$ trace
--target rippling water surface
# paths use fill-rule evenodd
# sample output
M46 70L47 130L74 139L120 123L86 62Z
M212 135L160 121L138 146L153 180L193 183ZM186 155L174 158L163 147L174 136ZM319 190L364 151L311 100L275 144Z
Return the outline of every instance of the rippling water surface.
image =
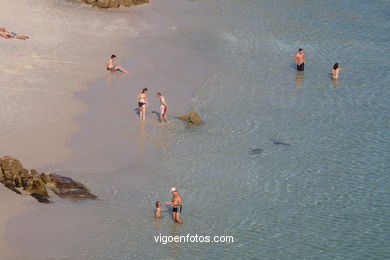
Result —
M297 1L223 0L217 1L168 1L172 5L177 4L177 10L162 7L162 15L173 33L161 34L153 30L133 42L135 49L158 43L179 51L182 59L151 61L156 71L165 71L157 81L178 85L199 84L192 107L202 115L205 125L197 129L185 129L178 121L167 127L160 127L154 123L136 126L136 137L126 133L124 125L129 115L120 113L113 118L109 111L102 111L101 116L117 128L113 134L109 126L99 132L116 136L117 141L109 143L102 138L93 144L94 152L70 163L69 169L95 173L78 173L90 186L99 188L101 201L85 203L76 208L72 203L59 206L47 218L56 216L66 223L73 220L74 228L70 241L62 236L52 245L54 253L68 259L390 259L390 226L389 184L390 136L390 73L390 6L388 1ZM184 196L183 225L173 225L166 211L161 221L153 221L153 201L170 199L168 191L171 186L177 186ZM155 244L153 235L233 235L236 242L228 244L193 244L173 243L166 245ZM98 105L113 108L111 112L120 111L121 101L130 90L128 86L114 89L100 86L91 92L105 96ZM297 73L293 64L293 57L298 48L304 48L308 61L304 73ZM69 228L42 223L35 227L46 230L47 240L55 236L56 232L66 233ZM339 82L332 81L328 74L335 61L350 70L341 72ZM157 82L138 78L137 84L143 87ZM83 158L88 162L98 161L102 164L95 168L82 162ZM87 145L88 135L82 130L79 138ZM135 143L138 151L129 154L129 147ZM193 70L193 76L180 77L188 72L186 66ZM251 154L252 149L262 149L261 154ZM182 53L191 53L193 60ZM144 152L154 157L144 158ZM89 125L97 120L90 118ZM207 61L205 65L196 60ZM201 72L196 65L206 70ZM182 111L171 111L178 115Z

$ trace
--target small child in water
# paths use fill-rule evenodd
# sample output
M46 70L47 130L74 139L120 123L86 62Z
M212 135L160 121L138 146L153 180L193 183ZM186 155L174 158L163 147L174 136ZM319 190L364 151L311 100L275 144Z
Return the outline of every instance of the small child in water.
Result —
M155 214L155 218L161 218L161 209L162 211L161 205L159 201L158 201L154 204L156 205Z

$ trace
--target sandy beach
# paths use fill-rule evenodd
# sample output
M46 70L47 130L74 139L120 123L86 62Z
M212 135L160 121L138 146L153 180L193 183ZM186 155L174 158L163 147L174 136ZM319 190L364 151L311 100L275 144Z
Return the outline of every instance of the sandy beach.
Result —
M26 196L21 196L9 190L2 185L0 187L0 203L2 207L2 210L0 214L0 233L2 237L0 240L0 256L4 259L10 259L19 256L18 248L11 245L4 239L4 233L8 220L15 216L22 214L30 210L34 209L36 202L34 198Z
M30 36L30 41L0 39L0 98L2 102L0 109L0 120L2 127L0 138L0 156L10 155L20 159L26 168L41 168L48 164L58 163L69 159L73 152L68 143L70 136L79 129L77 117L89 110L85 104L75 96L76 92L88 89L88 83L106 76L105 65L110 55L114 53L118 56L118 62L124 62L129 55L125 43L130 37L137 37L137 33L147 25L141 15L143 6L102 11L85 5L63 1L27 1L2 1L2 25L11 31ZM24 212L36 204L30 197L20 196L1 186L0 195L0 203L4 209L0 214L0 236L4 237L4 230L7 220ZM0 240L1 257L9 257L18 253L8 248L6 241ZM131 70L130 63L125 65Z

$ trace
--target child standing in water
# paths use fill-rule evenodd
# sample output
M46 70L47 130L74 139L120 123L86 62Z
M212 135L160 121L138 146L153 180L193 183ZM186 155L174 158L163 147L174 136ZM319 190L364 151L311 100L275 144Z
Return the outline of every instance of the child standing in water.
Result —
M162 211L161 205L159 201L158 200L155 204L156 207L155 212L155 218L161 218L161 209Z
M157 99L158 97L160 101L160 122L163 123L164 118L168 124L169 122L168 118L166 114L168 106L165 98L159 91L156 95Z

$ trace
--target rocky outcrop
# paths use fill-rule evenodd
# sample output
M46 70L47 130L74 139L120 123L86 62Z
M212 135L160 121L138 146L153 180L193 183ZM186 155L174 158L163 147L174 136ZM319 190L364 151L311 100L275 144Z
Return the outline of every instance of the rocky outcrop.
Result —
M24 169L20 161L10 156L7 156L0 158L0 182L9 189L21 195L22 191L32 196L42 203L50 203L48 189L52 191L60 197L64 198L83 199L95 199L96 197L82 184L73 180L73 179L55 174L51 174L39 173L35 170L30 170Z
M199 126L203 124L203 122L200 117L196 112L191 112L187 115L185 114L181 115L181 119L184 121L186 121L188 126L191 127L195 126Z
M129 7L129 6L142 4L151 2L148 0L82 0L87 4L92 5L99 8L117 8L121 6Z

